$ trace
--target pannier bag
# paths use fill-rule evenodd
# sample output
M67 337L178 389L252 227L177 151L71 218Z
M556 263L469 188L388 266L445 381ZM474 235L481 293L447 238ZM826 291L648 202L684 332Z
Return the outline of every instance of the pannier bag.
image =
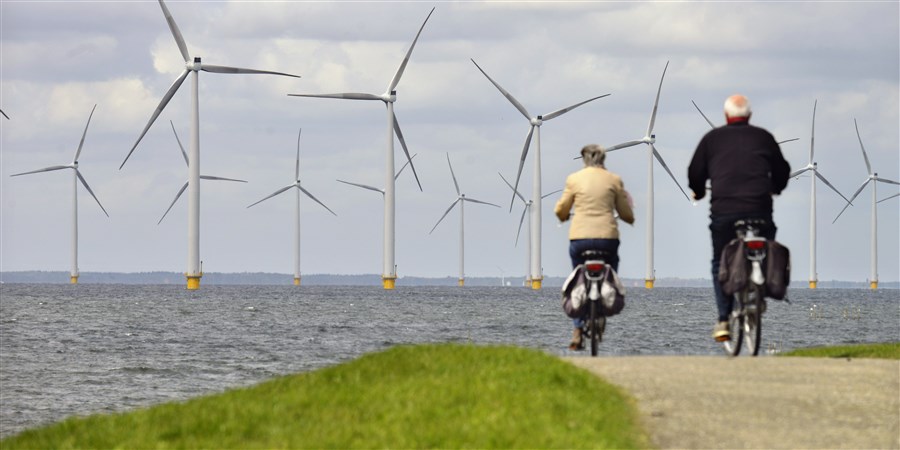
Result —
M749 281L750 271L750 263L747 259L747 250L740 239L733 239L724 247L721 255L718 279L725 295L731 295L744 289ZM778 300L785 299L790 279L790 253L788 248L774 240L766 240L767 255L762 268L765 274L765 286L766 296Z
M583 265L579 265L569 274L562 287L562 301L564 311L569 318L583 318L589 313L588 284L584 271ZM610 268L600 287L601 300L602 304L601 315L606 316L612 316L620 313L625 305L624 299L625 289L615 271Z

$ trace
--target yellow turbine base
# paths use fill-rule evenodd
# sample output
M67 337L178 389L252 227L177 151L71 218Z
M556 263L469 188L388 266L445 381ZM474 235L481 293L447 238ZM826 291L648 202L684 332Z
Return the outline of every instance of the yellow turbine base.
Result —
M458 286L462 287L463 285L464 287L464 279L460 278L459 280L458 278Z
M809 281L809 288L812 289L816 289L817 287L817 281L813 280Z
M653 289L654 287L654 279L646 279L645 282L645 288L648 289Z
M875 290L878 288L878 283L877 281L873 281L871 282L870 283L870 289Z
M200 287L200 281L202 274L200 275L186 275L187 283L186 290L198 290Z
M78 284L78 280L79 276L77 275L73 276L70 276L70 284Z
M531 288L534 290L540 290L542 287L542 278L531 279Z
M300 286L301 284L301 279L299 277L295 277L293 280L293 284L296 286Z
M382 278L383 284L383 288L386 290L391 290L395 289L395 285L396 277L391 277L383 276Z

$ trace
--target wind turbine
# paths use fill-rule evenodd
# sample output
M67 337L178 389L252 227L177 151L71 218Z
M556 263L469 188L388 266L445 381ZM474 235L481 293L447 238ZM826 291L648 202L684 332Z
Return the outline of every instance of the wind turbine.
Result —
M78 261L78 182L80 181L85 188L96 201L107 217L110 217L102 205L81 174L78 168L79 165L78 160L82 150L86 135L93 114L96 107L96 103L91 112L81 139L71 163L67 165L56 166L52 166L32 171L10 175L13 177L30 174L67 169L73 169L73 195L72 200L73 210L72 257L72 268L70 274L70 284L77 284L79 276Z
M877 261L877 212L876 189L876 182L882 182L896 185L900 185L900 182L878 177L877 172L873 172L860 136L856 119L854 117L854 124L862 153L867 168L868 176L834 220L834 224L852 202L870 182L872 185L872 203L871 226L871 277L869 281L871 289L876 290L878 284Z
M608 96L609 94L600 95L562 109L543 115L531 116L524 106L489 76L475 61L471 59L480 72L498 89L529 122L530 126L520 159L513 191L517 189L524 164L531 142L532 136L536 134L536 144L534 156L533 183L533 198L542 198L541 189L541 151L540 128L543 122L553 119L591 101ZM533 254L530 271L531 287L536 290L540 289L542 284L541 249L542 224L541 219L541 202L535 202L531 212L532 216L531 243ZM511 212L515 196L515 191L511 197L510 208Z
M527 214L531 209L534 200L527 200L516 190L498 171L498 174L504 182L524 204L522 215L521 215L516 237L515 246L517 245L521 231L522 225ZM531 239L527 240L526 255L526 261L525 282L526 286L531 286L531 279L529 270L532 263ZM541 197L542 200L563 190L559 189L552 192L545 194ZM531 229L531 221L529 220L528 232L530 237Z
M807 171L811 171L814 176L810 177L811 181L810 194L810 267L809 289L815 289L817 285L816 260L816 178L818 178L835 192L849 204L849 200L842 194L822 175L818 171L817 164L814 159L815 114L817 103L817 99L814 104L810 145L809 161L806 167L795 171L790 174L790 177L796 177Z
M395 114L393 105L397 98L396 93L396 88L409 61L411 54L424 27L434 10L432 8L419 30L411 45L384 93L379 95L364 93L308 94L288 94L289 96L323 98L331 98L357 100L378 100L385 103L387 110L387 136L384 199L384 236L383 243L384 249L382 279L383 283L383 288L389 290L394 289L397 276L395 260L395 197L394 132L399 140L421 191L422 189L414 167L411 163L411 158Z
M199 71L227 74L271 74L299 78L299 76L285 73L214 65L202 64L199 56L191 57L184 39L173 18L163 0L158 1L185 63L185 68L165 94L119 169L121 170L144 136L188 76L192 73L192 97L189 165L188 172L188 251L186 278L188 291L199 289L202 272L199 253L200 241L199 213L200 207L200 156L199 133Z
M664 78L668 65L667 60L659 85L651 115L646 134L640 139L626 142L609 147L605 151L610 152L644 143L648 146L648 155L647 220L647 249L645 285L646 289L652 289L655 281L655 271L653 261L654 235L654 219L653 158L657 160L671 177L687 200L691 201L668 167L654 145L656 141L653 131L657 112L659 99Z
M295 182L278 190L266 197L248 206L247 208L251 207L295 187L297 188L296 194L295 213L295 254L294 277L294 285L300 286L300 208L301 192L336 216L334 212L305 189L301 185L299 170L300 132L298 132L297 151L295 170Z
M469 202L494 206L499 208L500 206L495 204L478 200L468 197L460 191L458 184L449 159L449 154L447 154L447 159L451 174L457 194L457 198L449 207L441 217L429 233L430 235L441 222L458 203L460 205L459 254L459 271L458 286L464 286L464 214L465 202Z
M186 181L182 186L169 206L158 222L158 226L163 220L189 185L189 181ZM188 157L175 130L174 124L170 121L175 137L187 166L190 168ZM200 179L210 180L231 181L245 183L247 182L244 180L226 178L214 176L200 175Z
M337 179L336 181L346 184L377 192L381 193L384 197L385 189L378 188L371 186L363 184L351 182L343 180ZM417 155L418 154L413 154L408 162L407 161L395 175L394 177L395 181L403 171Z

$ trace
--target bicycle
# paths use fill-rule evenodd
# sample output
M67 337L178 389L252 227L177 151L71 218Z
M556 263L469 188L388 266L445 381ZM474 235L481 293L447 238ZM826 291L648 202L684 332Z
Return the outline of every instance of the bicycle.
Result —
M729 355L736 356L740 353L742 342L746 344L748 350L752 356L757 356L760 348L762 315L766 311L765 292L765 279L762 264L766 257L766 238L760 236L760 229L768 225L767 221L759 219L737 220L734 225L737 237L745 248L745 255L747 263L744 267L751 272L744 288L735 293L735 300L732 311L729 317L729 326L731 333L729 340L723 341L723 347Z
M602 335L605 330L606 317L603 313L603 305L601 299L601 286L606 279L609 271L614 269L605 262L610 256L609 252L597 250L585 250L580 254L584 259L584 273L587 285L587 297L589 304L588 322L586 327L582 328L583 336L588 337L591 343L591 356L597 356L599 344L602 340Z

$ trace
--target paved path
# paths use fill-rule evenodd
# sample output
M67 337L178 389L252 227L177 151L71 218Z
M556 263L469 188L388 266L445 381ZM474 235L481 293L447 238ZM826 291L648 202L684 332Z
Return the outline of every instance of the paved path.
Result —
M900 361L893 360L778 357L748 357L638 356L634 357L572 357L564 359L601 376L608 381L625 389L637 400L643 422L655 445L661 448L848 448L864 449L900 448Z

